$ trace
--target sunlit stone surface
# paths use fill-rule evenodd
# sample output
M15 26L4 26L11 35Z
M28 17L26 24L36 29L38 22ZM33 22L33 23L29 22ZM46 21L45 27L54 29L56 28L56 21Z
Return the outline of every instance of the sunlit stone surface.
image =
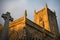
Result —
M34 11L34 22L33 22L27 18L27 11L25 9L24 16L12 22L9 22L9 29L8 30L9 30L8 36L9 40L59 40L60 36L59 37L58 26L57 26L57 21L56 21L57 19L56 19L56 15L55 12L52 11L48 8L47 3L43 9L38 11L38 12ZM53 16L51 17L51 16ZM52 18L52 19L51 18Z

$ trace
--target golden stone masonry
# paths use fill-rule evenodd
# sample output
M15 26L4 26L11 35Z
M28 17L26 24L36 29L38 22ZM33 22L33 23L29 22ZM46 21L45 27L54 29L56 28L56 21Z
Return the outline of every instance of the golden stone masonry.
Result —
M9 22L9 32L8 37L9 35L9 40L59 40L60 36L59 35L58 24L57 23L56 12L54 11L52 11L49 9L47 4L45 4L44 8L38 11L35 10L34 13L34 22L33 22L27 18L27 10L24 11L24 16L12 22ZM0 26L0 38L1 38L3 30L1 29L5 28L1 25Z

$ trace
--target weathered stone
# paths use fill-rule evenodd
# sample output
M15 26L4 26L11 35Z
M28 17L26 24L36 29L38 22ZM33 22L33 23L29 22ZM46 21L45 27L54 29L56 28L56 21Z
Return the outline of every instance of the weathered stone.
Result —
M11 17L9 12L5 13L7 14L2 14L2 18L3 18L5 22L4 23L4 27L2 35L2 40L8 40L8 36L9 26L9 21L13 21L13 18Z

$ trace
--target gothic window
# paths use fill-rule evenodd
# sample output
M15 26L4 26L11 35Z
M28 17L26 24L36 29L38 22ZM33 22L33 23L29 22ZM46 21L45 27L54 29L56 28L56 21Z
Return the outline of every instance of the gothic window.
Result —
M40 39L39 38L39 40L40 40Z
M34 38L31 39L34 40Z
M37 40L37 36L36 39Z

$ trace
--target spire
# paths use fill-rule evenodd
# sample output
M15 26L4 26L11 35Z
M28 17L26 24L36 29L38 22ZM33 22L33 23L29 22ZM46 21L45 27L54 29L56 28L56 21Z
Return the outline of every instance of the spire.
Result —
M26 18L27 14L27 10L24 11L24 15Z
M45 8L48 8L48 6L46 2L45 4Z

